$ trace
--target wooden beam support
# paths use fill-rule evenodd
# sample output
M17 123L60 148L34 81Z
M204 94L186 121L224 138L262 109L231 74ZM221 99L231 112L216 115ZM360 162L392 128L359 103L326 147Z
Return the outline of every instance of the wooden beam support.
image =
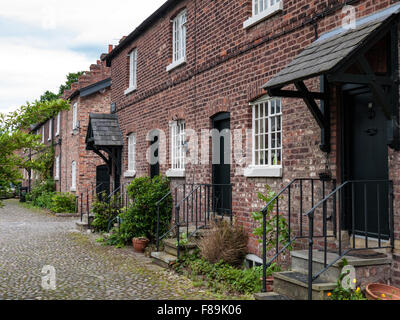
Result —
M274 89L270 89L268 92L269 95L273 97L280 97L295 98L299 98L304 99L305 97L303 93L298 91L284 90L280 88L276 88ZM309 96L313 98L315 100L325 100L326 98L326 94L321 92L309 92Z
M331 74L327 76L328 80L331 82L347 83L362 84L369 84L373 81L375 81L381 85L391 85L393 82L391 78L390 77L386 77L376 76L374 77L369 75L351 74L347 74L341 73L339 74Z
M324 129L326 126L324 116L319 107L310 93L307 88L303 81L299 81L301 82L295 82L295 87L296 85L297 90L303 94L303 99L307 106L310 111L316 120L321 129Z
M368 84L374 96L374 99L378 106L382 106L381 107L387 119L390 120L391 118L391 111L390 102L388 102L386 96L388 95L383 90L381 85L377 83L375 74L369 64L364 55L361 55L357 62L356 62L358 66L365 74L371 78L371 80Z

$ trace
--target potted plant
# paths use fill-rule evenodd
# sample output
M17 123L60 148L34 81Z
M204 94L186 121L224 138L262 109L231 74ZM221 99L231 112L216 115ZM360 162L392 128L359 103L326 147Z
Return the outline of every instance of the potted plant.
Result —
M369 301L370 300L400 300L400 289L390 286L384 284L376 283L371 283L373 284L369 284L366 288L366 295Z
M143 236L141 237L136 237L132 239L132 243L133 245L134 251L140 253L144 253L145 249L147 246L149 242L149 239Z

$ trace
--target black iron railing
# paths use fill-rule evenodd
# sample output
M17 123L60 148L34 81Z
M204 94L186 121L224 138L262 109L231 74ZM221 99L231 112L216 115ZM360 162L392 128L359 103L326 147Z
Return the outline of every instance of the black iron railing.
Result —
M232 222L232 211L231 207L232 197L232 184L181 184L177 186L157 202L157 237L156 241L157 251L159 251L161 241L176 231L178 244L177 251L179 258L180 236L181 228L186 228L187 238L191 237L200 229L206 228L210 224L212 219L229 217ZM172 195L173 201L173 212L171 221L169 223L168 231L160 235L160 228L161 214L169 214L161 212L161 206L164 202L169 200Z
M88 189L80 194L80 216L81 222L83 221L84 209L83 207L84 203L84 196L86 193L86 213L88 216L88 223L90 227L90 217L89 219L90 211L90 194L91 196L92 203L94 201L95 197L96 194L97 196L97 190L104 184L102 183L101 183L94 187L93 183L91 189Z
M186 228L186 235L188 239L195 235L200 229L203 229L210 225L213 220L222 219L229 217L231 224L233 219L232 210L232 184L197 184L191 186L190 192L186 195L175 206L175 223L177 235L177 256L179 259L180 253L180 231L181 227Z
M309 211L305 215L308 219L309 224L308 237L308 248L309 252L308 269L308 298L312 301L312 284L317 279L333 265L351 252L368 249L394 249L394 218L393 203L394 199L393 190L393 182L386 180L366 180L364 181L348 181L339 186L323 199L319 202ZM338 240L338 257L328 263L327 256L327 243L329 237L327 233L327 206L333 209L333 215L338 218L334 220L335 230L338 230L337 236ZM323 237L324 268L316 274L313 274L313 261L314 239ZM319 233L315 234L315 225L316 215L321 212L322 206L322 235ZM350 243L343 243L342 234L343 227L345 227L351 236ZM360 237L364 238L365 246L356 246L356 237ZM377 245L370 246L370 238L375 238ZM389 240L388 245L384 244L384 240ZM345 222L343 218L347 218ZM336 231L334 235L336 238Z
M336 180L328 181L319 179L307 178L301 178L292 181L275 196L270 200L262 210L262 228L263 232L262 245L263 275L263 285L262 289L264 293L266 289L267 270L278 258L283 253L289 249L296 241L307 238L304 228L304 208L313 208L317 198L324 199L330 184L334 190L336 187ZM267 244L267 217L268 213L275 210L276 216L276 221L275 240L275 254L268 259ZM285 242L280 241L280 225L281 213L285 213L288 226L288 237ZM297 229L293 229L293 219L297 217L296 225ZM281 199L285 197L287 199ZM335 219L333 216L331 219Z
M123 184L112 192L107 198L108 208L108 222L107 233L111 230L113 223L117 222L119 229L121 224L121 219L120 215L124 210L128 210L129 205L131 204L128 194L127 186L129 183Z

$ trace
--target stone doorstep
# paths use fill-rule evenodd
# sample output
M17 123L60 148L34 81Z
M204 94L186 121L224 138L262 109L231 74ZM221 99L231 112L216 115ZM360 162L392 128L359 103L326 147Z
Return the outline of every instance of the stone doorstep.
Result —
M157 265L167 269L176 262L177 258L178 257L169 254L165 252L152 252L150 256L151 256L153 263Z
M174 239L170 238L172 239L167 239L163 241L164 247L164 251L169 254L175 256L177 256L177 252L176 239ZM191 252L198 247L197 246L195 243L191 242L187 243L189 244L184 245L180 245L180 250L185 251Z
M260 301L271 301L288 300L292 300L292 299L286 296L278 294L274 292L267 292L265 293L258 293L254 294L254 296L255 300Z
M287 296L292 299L299 300L308 300L308 286L307 275L297 272L289 271L287 272L274 273L274 292L280 295ZM316 279L312 286L313 292L313 300L323 300L327 299L327 293L335 289L338 284L331 282L324 282L319 279Z
M353 265L354 267L371 266L389 264L393 261L389 256L385 258L370 258L366 259L347 255L344 258L347 260L349 265ZM306 260L308 261L308 250L301 250L297 251L291 251L291 257ZM316 262L322 264L324 263L324 254L322 251L314 250L313 253L313 262ZM328 252L327 259L328 265L340 256L337 254ZM340 267L341 259L332 265L335 267Z
M67 218L76 217L80 217L80 214L72 213L55 213L53 214L57 217L63 217Z
M307 275L303 274L299 272L291 271L287 271L283 272L273 273L274 281L274 286L275 284L275 279L279 279L284 281L289 282L301 287L308 288L308 286ZM334 282L326 282L319 279L318 279L314 281L312 286L313 290L318 291L330 291L336 288L338 283Z

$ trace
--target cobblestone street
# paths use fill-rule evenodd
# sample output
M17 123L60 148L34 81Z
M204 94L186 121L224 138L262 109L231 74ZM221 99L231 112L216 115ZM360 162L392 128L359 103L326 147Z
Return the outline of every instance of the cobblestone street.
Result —
M112 247L103 246L95 242L96 235L84 235L74 231L76 218L58 218L39 210L22 208L15 200L5 201L5 207L0 209L0 299L16 299L45 300L49 299L86 300L111 299L115 300L168 299L222 299L231 298L213 294L207 290L194 287L192 282L185 277L177 275L151 264L151 260L139 254L134 253L132 248L117 249ZM56 270L56 291L42 289L42 268L46 265L54 266Z

